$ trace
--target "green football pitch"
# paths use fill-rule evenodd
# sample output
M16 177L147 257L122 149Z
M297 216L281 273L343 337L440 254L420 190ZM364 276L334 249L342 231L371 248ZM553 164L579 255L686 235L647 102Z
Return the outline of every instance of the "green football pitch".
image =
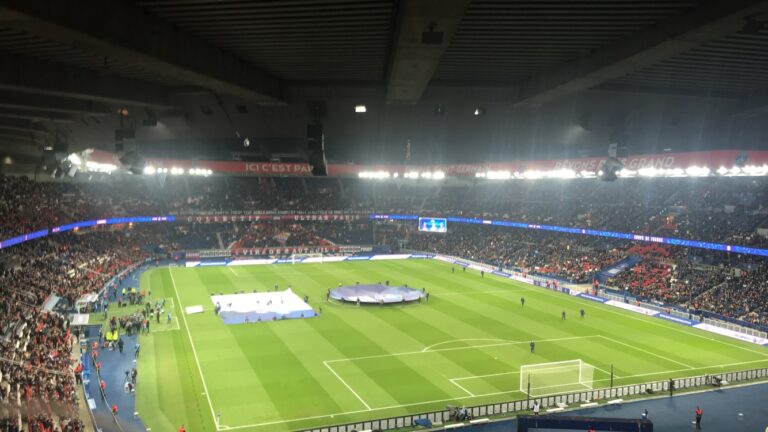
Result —
M141 336L142 351L138 363L137 412L152 431L174 431L183 423L189 431L239 430L244 432L292 430L444 409L446 405L471 405L525 399L520 383L520 365L579 360L594 366L593 387L608 387L613 365L615 386L733 370L768 367L768 349L490 275L483 278L474 270L452 272L450 265L430 260L383 261L192 268L156 268L141 275L142 288L151 288L153 295L172 299L179 326ZM321 317L226 326L214 313L210 293L270 290L277 283L282 289L290 284L299 296L308 295L313 308L323 307ZM364 307L326 303L326 291L341 284L384 282L426 289L431 294L428 304ZM203 305L205 313L182 316L183 307ZM582 389L563 382L562 391ZM529 341L536 341L535 353L530 353ZM583 307L586 317L578 317Z

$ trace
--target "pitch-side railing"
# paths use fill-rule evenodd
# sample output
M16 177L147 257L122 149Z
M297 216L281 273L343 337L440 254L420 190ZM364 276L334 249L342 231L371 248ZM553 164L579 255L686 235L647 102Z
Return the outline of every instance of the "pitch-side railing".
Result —
M509 416L531 410L537 401L543 413L549 410L561 410L564 404L574 409L586 404L590 407L601 406L633 398L646 397L656 394L669 392L671 382L674 382L673 391L717 386L764 379L768 379L768 368L740 371L673 379L599 389L536 397L520 400L468 407L466 409L473 419ZM443 425L456 422L452 415L452 410L447 407L444 410L362 421L352 423L306 429L307 432L343 432L389 430L414 427L418 426L417 420L428 419L432 425Z

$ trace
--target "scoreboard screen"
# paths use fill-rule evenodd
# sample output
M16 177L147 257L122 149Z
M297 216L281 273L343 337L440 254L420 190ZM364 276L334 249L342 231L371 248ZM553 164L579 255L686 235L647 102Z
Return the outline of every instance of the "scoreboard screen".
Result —
M419 231L424 232L447 233L447 220L444 218L423 218L419 217Z

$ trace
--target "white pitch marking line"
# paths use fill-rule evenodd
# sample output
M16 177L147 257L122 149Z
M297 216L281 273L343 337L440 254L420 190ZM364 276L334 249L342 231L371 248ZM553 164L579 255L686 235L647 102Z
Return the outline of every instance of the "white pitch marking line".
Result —
M449 379L450 382L458 387L465 392L470 396L474 397L475 395L469 391L464 387L459 384L452 379Z
M491 341L506 342L516 344L526 343L525 342L500 339L484 338L474 338L472 339L458 339L441 342L430 346L423 349L422 352L428 352L433 348L440 345L452 343L456 342L477 341ZM594 365L590 364L592 366L596 369L609 375L611 373ZM614 374L615 379L620 377L618 375ZM586 337L592 337L591 335ZM548 340L553 342L554 340ZM433 351L439 351L438 349ZM542 340L538 342L543 342Z
M372 409L352 387L344 380L341 377L328 363L324 361L323 363L341 382L367 409L369 411L373 410Z
M348 361L361 360L378 358L391 357L431 353L449 351L463 350L481 348L504 346L521 344L525 344L530 342L504 342L500 343L480 345L460 347L446 348L427 351L416 351L396 353L375 355L349 358L329 360L325 362L330 363ZM536 342L548 342L585 339L588 338L598 337L601 335L591 335L589 336L583 336L560 338L537 340L533 340Z
M163 332L176 331L180 330L180 327L178 319L176 316L172 316L172 323L176 324L170 328L163 329L159 329L155 326L154 325L150 331L150 333L158 333Z
M606 305L602 305L608 307L602 307L587 299L582 303L587 307L596 310L610 313L670 330L723 344L742 350L751 352L768 358L768 353L755 350L721 340L706 336L697 332L691 332L683 330L682 327L669 325L665 325L657 320L643 319L650 317L634 316L633 314L614 310L615 308ZM532 286L523 282L512 280L508 278L501 278L526 291L544 294L558 298L564 298L562 293Z
M466 380L482 378L499 376L520 374L520 371L510 371L508 372L504 372L489 374L468 376L464 377L451 378L449 379L459 381L462 380ZM595 367L594 368L603 372L610 375L610 373L591 364L588 365ZM623 378L615 374L614 373L614 379ZM556 367L551 369L557 369Z
M236 277L240 277L239 276L235 271L232 266L227 266L227 267Z
M482 291L460 292L436 293L431 295L436 297L457 296L466 296L480 294L490 294L509 293L513 293L524 292L526 291L521 289L517 290L512 290L506 289L508 290L490 290Z
M198 370L204 390L209 406L213 420L217 430L219 430L219 427L206 384L199 361L189 328L183 308L183 304L180 299L170 265L168 269L176 297L179 303L180 314L185 325L186 331Z
M614 339L600 334L600 337L609 341L641 351L652 355L667 361L672 362L691 369L696 369L695 367L682 362L677 361L673 359L654 353L652 351L634 346Z
M608 375L611 375L611 373L590 363L588 363L589 365L602 372ZM614 375L613 373L614 378L620 378L620 376L614 373Z
M456 342L483 341L491 341L509 343L507 342L520 343L524 342L510 340L490 338L471 338L469 339L456 339L442 342L434 344L424 348L421 352L426 352L431 350L433 348L441 345L448 344Z
M585 299L584 305L589 308L596 310L610 313L666 329L671 330L688 335L716 342L736 348L758 354L762 356L768 357L768 353L758 351L748 348L730 343L729 342L708 337L698 333L686 331L677 325L665 325L657 320L646 319L651 317L634 316L632 313L621 312L616 310L612 307L605 305L607 307L599 307L591 301ZM530 287L527 284L520 282L521 287L528 291L544 294L562 299L563 294L540 288Z
M289 423L326 418L333 416L357 414L372 411L378 411L392 409L396 409L405 407L460 400L520 392L519 393L524 394L524 392L517 390L510 390L485 394L481 394L474 396L465 396L453 398L412 403L400 405L384 407L377 407L370 410L358 410L307 417L284 420L279 420L261 423L237 426L230 426L229 429L239 429ZM743 362L702 367L694 369L711 369L721 367L733 366L753 363L768 362L768 359ZM627 376L623 377L624 379L645 376L665 374L679 372L687 372L691 369L681 369L679 370L672 370L649 373ZM597 382L609 381L610 379L593 380ZM606 388L593 389L596 390L606 390Z
M510 372L505 372L490 374L479 375L469 376L463 377L451 378L451 380L456 380L456 381L482 378L499 376L508 375L518 374L521 372L517 371L508 371Z

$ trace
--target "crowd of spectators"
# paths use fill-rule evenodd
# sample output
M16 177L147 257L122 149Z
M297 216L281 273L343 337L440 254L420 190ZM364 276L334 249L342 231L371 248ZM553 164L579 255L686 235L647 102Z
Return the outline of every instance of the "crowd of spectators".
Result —
M418 234L413 223L380 222L353 218L341 221L319 221L212 223L174 223L140 226L122 226L51 236L0 251L0 400L4 407L28 406L35 415L0 413L0 429L35 431L80 431L81 423L75 418L76 402L70 354L72 340L65 317L42 309L54 293L65 308L71 308L81 294L96 291L124 267L148 257L152 252L186 249L377 244L453 255L505 268L516 268L577 283L591 283L596 274L631 256L640 256L640 263L609 281L610 285L644 298L710 311L764 325L768 324L767 264L728 254L704 253L552 232L452 224L447 234ZM765 179L636 179L610 183L579 181L529 182L443 186L438 183L388 183L352 179L191 177L169 177L162 182L137 178L118 179L105 183L35 182L23 177L0 176L0 239L76 221L112 216L244 214L258 212L340 211L365 213L377 211L510 219L530 223L583 227L722 242L762 247L768 243L755 229L768 220Z
M55 313L45 306L58 300L58 305L71 310L78 298L85 293L98 291L107 281L131 264L146 259L149 253L141 246L162 242L157 230L142 231L128 228L116 231L96 230L87 234L64 234L21 244L0 252L0 360L0 403L4 408L0 424L7 427L2 430L79 432L83 430L83 425L77 414L78 401L73 366L72 351L76 337L70 333L69 323L64 314Z
M71 368L71 358L72 339L67 321L59 315L40 311L40 307L47 296L42 290L27 290L24 285L15 285L14 280L28 281L32 277L13 278L25 270L12 271L4 270L2 288L0 296L0 356L2 360L0 367L0 400L6 411L5 421L12 427L33 431L62 430L80 431L81 424L76 419L77 400ZM24 417L14 412L14 408L39 414ZM58 429L50 428L55 423L60 423Z
M562 279L575 283L590 283L593 275L599 270L612 264L621 258L617 250L606 242L601 242L599 246L588 246L577 237L546 232L478 226L454 226L445 234L421 233L411 232L407 248L429 252L437 252L478 261L495 267L510 268L522 268L530 272Z
M419 233L413 228L402 233L408 237L407 247L415 250L446 254L469 259L493 266L523 270L528 273L554 277L573 283L592 283L602 270L607 270L626 258L634 255L639 263L606 280L605 286L617 289L636 297L668 305L677 305L695 310L704 310L766 326L768 322L768 298L764 282L768 277L768 264L755 264L752 258L721 253L709 253L683 248L675 248L653 244L598 240L575 235L480 226L453 226L447 234Z
M365 181L361 179L305 178L176 177L171 175L162 182L140 178L116 178L109 182L64 183L56 182L34 182L22 177L0 177L0 239L77 220L123 215L198 214L285 211L396 211L506 218L530 223L585 227L652 235L664 233L685 238L723 242L743 242L752 245L764 244L763 236L754 236L755 228L768 219L767 196L768 185L764 178L648 179L626 179L614 183L585 180L515 182L513 188L506 182L447 186L432 182L398 183Z
M260 248L274 246L316 246L331 245L329 241L317 235L309 224L295 223L277 223L257 222L242 227L239 239L230 245L232 249Z
M725 316L743 319L756 324L768 325L768 287L765 282L768 278L768 264L762 263L748 270L738 270L739 276L729 275L720 283L696 298L697 306L703 310L715 311Z

